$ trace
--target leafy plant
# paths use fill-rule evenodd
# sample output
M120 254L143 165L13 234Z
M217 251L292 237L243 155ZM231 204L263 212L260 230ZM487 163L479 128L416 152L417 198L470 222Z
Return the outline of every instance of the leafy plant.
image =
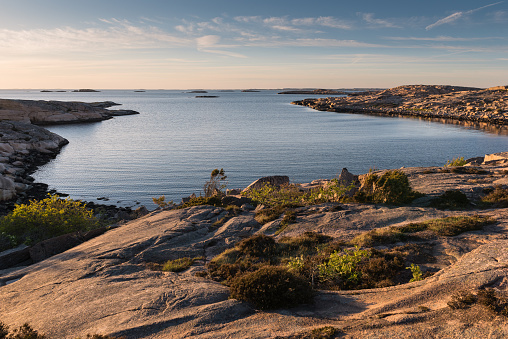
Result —
M459 157L455 158L451 159L453 160L448 160L444 167L456 167L463 166L467 163L464 159L464 157Z
M53 237L78 231L87 231L98 227L101 225L99 220L93 216L93 212L87 208L82 202L73 200L69 198L65 199L61 199L56 195L49 195L49 197L40 201L31 200L29 204L16 205L13 211L4 217L0 222L0 232L11 238L14 246L21 243L32 244Z
M423 274L419 266L412 263L410 267L406 267L407 270L408 268L411 272L413 276L410 282L419 281L423 280Z
M246 301L253 304L258 308L264 310L295 306L302 303L306 303L311 301L313 293L310 284L302 278L281 267L271 266L265 266L254 272L250 272L235 279L230 286L231 296L233 298Z
M164 195L157 198L152 198L153 202L162 209L169 208L174 206L174 204L173 200L167 201L165 201L165 197Z
M326 262L318 266L321 280L327 281L328 280L334 280L339 279L343 281L345 285L358 284L361 277L361 272L359 269L359 264L362 259L370 256L369 252L365 250L360 250L358 246L354 251L346 249L342 252L335 251L331 254Z
M227 186L225 171L221 167L221 170L215 169L211 172L210 180L206 182L203 189L205 197L207 198L215 196L223 196L225 195L224 191Z

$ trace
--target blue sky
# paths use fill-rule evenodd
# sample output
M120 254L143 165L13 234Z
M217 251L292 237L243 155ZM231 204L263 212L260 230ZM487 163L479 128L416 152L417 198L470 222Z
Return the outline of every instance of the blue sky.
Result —
M91 0L78 2L66 0L0 0L0 88L97 88L198 89L319 87L324 88L370 87L391 87L406 84L446 84L485 87L508 84L508 1L378 1L302 1L260 0L256 1L200 0L171 1L167 0Z

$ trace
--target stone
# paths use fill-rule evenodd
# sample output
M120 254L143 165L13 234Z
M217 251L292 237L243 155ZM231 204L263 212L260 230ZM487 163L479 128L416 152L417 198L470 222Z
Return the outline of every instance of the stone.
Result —
M242 191L243 192L247 192L250 190L255 189L259 189L263 187L268 184L273 186L278 187L289 184L290 182L289 177L287 176L269 176L267 177L263 177L255 181Z
M32 263L30 258L29 247L25 245L20 245L18 247L1 252L0 253L0 270L6 269L12 267L14 267L27 262Z

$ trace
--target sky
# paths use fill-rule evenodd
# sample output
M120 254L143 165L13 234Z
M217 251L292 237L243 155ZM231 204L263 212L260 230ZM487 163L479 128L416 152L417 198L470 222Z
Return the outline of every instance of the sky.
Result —
M411 84L432 84L488 87L508 84L508 1L441 0L367 1L234 0L89 0L85 1L53 0L0 0L0 89L71 89L82 88L105 89L236 89L259 88L385 88Z

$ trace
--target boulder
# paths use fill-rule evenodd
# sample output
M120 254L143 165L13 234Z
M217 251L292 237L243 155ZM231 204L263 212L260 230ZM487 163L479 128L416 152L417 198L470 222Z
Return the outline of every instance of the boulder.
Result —
M278 187L289 184L290 182L289 177L287 176L266 176L268 177L263 177L255 181L242 191L243 192L247 192L253 189L259 189L263 187L268 184L273 186Z
M25 245L20 245L18 247L4 251L0 253L0 270L6 269L12 267L19 265L28 261L31 263L30 259L29 247Z

